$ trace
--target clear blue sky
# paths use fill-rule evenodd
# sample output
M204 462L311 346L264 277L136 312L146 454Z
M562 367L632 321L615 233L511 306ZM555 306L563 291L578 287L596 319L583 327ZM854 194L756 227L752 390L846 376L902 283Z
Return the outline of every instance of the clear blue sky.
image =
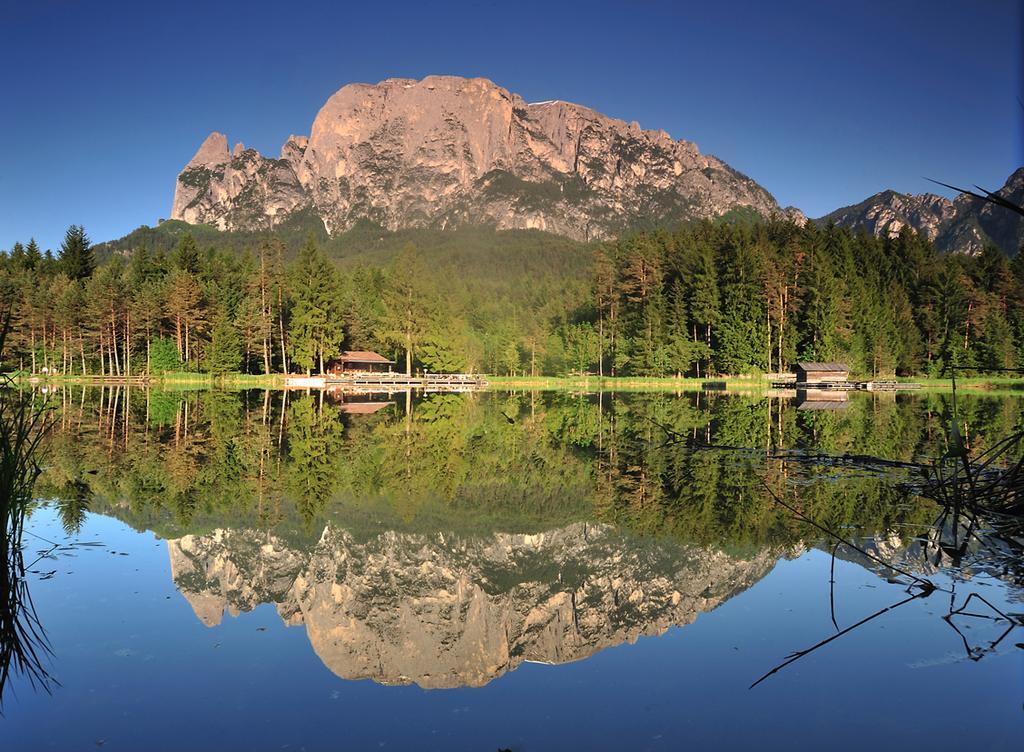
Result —
M67 224L84 224L94 241L110 239L169 214L176 174L212 129L275 156L289 133L307 134L319 106L344 83L440 73L487 77L530 100L565 99L693 142L763 184L781 202L817 216L887 188L910 192L936 190L924 177L996 188L1024 159L1022 116L1022 24L1019 0L940 0L716 2L372 2L104 2L100 0L0 0L0 93L0 132L6 156L0 174L0 249L31 236L56 250Z

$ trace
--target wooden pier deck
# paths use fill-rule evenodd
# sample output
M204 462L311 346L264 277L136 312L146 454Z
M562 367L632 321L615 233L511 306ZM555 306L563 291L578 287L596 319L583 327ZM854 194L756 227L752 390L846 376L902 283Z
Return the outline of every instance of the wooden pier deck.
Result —
M897 391L921 389L920 384L890 380L815 382L800 382L788 380L778 380L771 383L772 389L803 390L852 391L858 390L869 391Z
M399 373L356 373L341 375L307 376L290 375L285 377L285 386L295 388L328 388L332 387L347 388L366 391L375 390L398 390L411 388L426 390L470 390L485 387L487 383L483 376L475 374L433 374L407 375Z

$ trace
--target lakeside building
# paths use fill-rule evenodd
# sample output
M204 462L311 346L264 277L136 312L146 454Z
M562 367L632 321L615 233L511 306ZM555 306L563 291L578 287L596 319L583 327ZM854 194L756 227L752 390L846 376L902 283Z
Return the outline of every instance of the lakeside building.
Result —
M798 362L793 368L797 383L805 384L826 383L843 383L849 380L849 368L847 364L836 362Z
M327 366L326 374L330 376L340 376L361 373L391 373L395 362L373 351L344 351L340 357L331 361Z

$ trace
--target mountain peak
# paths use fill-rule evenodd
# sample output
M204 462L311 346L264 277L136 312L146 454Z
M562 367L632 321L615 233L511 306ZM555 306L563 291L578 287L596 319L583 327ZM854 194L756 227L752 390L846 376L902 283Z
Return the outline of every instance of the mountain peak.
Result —
M209 134L189 162L186 168L198 166L212 166L227 163L230 159L230 154L228 146L228 140L225 134L215 131Z
M741 207L765 216L782 216L777 203L762 187L713 156L701 154L694 143L674 140L663 130L645 131L637 124L611 118L582 105L556 100L527 104L521 97L484 78L434 75L422 79L390 78L376 84L354 83L343 86L327 100L314 119L309 137L291 136L282 148L280 159L269 159L249 150L230 156L224 135L212 134L178 177L172 218L230 229L271 228L298 210L313 210L331 233L342 231L364 218L390 229L487 224L501 229L540 229L580 239L604 238L628 228L719 216Z

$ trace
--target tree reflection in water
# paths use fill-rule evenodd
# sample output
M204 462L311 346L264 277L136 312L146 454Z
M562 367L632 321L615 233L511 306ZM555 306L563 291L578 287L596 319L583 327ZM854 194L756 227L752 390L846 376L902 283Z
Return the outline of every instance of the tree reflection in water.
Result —
M216 624L224 610L248 610L269 599L289 623L305 620L311 639L329 634L339 603L357 617L378 609L365 634L387 648L393 629L389 602L466 588L476 594L480 614L505 597L526 615L543 602L544 631L528 620L480 621L483 634L511 635L508 646L486 643L495 659L484 669L440 662L421 670L426 683L481 683L522 661L586 655L602 646L684 622L758 580L779 560L815 546L832 547L819 530L842 530L845 537L879 549L878 558L927 577L929 561L897 562L917 547L936 516L933 503L901 493L899 466L880 472L792 461L787 453L813 450L817 456L870 454L909 466L936 452L952 407L945 395L855 395L840 413L796 410L787 398L699 393L610 395L535 392L382 396L272 392L165 392L115 387L61 389L62 410L38 493L59 500L63 521L72 527L87 507L168 539L176 582L205 623ZM992 445L1018 422L1020 400L977 397L959 405L964 434L979 449ZM361 643L322 642L342 675L374 675L361 664ZM632 580L665 585L620 592L614 569L648 546ZM702 446L741 447L743 452L698 450L665 442L665 428ZM397 654L394 669L378 677L385 682L414 674ZM772 500L770 488L783 492L802 512L798 518ZM867 557L860 563L887 578L885 564ZM438 629L449 645L458 645L468 635ZM344 581L349 600L341 604L330 586ZM238 573L239 580L225 583L210 575L218 571ZM445 623L447 606L439 601L436 625ZM380 577L363 577L372 562ZM527 562L532 577L520 579Z

